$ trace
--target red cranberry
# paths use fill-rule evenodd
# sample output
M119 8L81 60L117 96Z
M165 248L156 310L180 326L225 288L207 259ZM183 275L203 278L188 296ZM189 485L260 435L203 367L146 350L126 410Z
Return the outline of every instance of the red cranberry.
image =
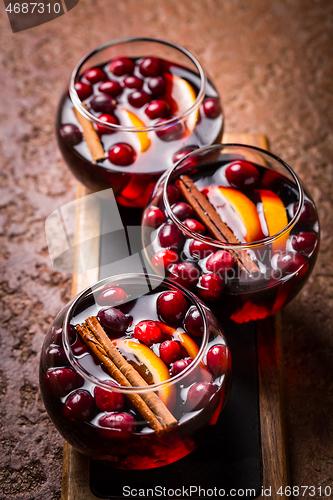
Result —
M204 100L203 105L203 111L207 118L214 119L218 117L221 113L222 112L220 102L218 98L208 98Z
M199 148L196 146L191 146L182 149L173 155L173 163L176 163L182 159L187 155ZM183 167L190 168L196 166L198 163L198 157L197 155L193 155L192 157L187 159L182 162L181 166Z
M205 234L205 228L200 222L195 219L187 219L183 221L184 225L191 231L200 234Z
M132 75L127 77L126 77L123 82L126 87L129 88L133 89L133 88L137 89L141 89L144 83L142 79Z
M114 124L119 125L119 121L115 116L107 114L101 114L98 118L102 121L106 123ZM98 123L96 123L96 127L98 132L101 134L111 134L115 132L117 130L110 127L105 126L101 125Z
M185 126L183 122L177 122L177 123L163 127L159 128L156 130L156 134L158 138L165 142L168 142L181 139L186 131L186 130ZM167 119L161 119L155 124L159 126L161 125L167 121Z
M155 57L148 57L146 58L140 62L139 67L140 72L143 76L148 77L153 77L160 76L163 72L163 65L161 60Z
M82 342L78 336L76 340L71 347L71 349L74 355L76 356L80 356L85 353L89 351L88 350L85 344L83 343Z
M284 275L289 274L293 274L299 271L299 277L303 276L307 270L308 267L306 258L302 255L298 253L294 252L286 252L279 255L276 262L277 267Z
M158 77L153 77L149 79L148 83L148 87L152 94L157 97L160 97L164 95L166 91L166 82L164 78L160 76L156 76Z
M110 162L116 165L121 166L127 166L133 163L136 157L136 153L131 145L123 143L117 143L112 146L109 151L108 155Z
M185 318L184 325L187 332L195 336L202 337L204 332L204 327L202 317L199 311L196 306L191 306L191 307L188 311Z
M74 87L80 100L82 101L86 99L92 95L93 91L92 87L90 85L83 82L78 82L76 83L75 83Z
M188 392L187 397L187 402L191 410L197 410L204 407L217 392L217 386L214 385L208 382L200 382L191 386Z
M180 359L181 355L181 351L180 344L177 342L173 340L168 340L163 342L160 346L159 351L160 353L160 357L164 363L168 365Z
M67 357L63 348L58 345L53 345L51 344L47 349L46 351L47 361L48 366L65 366L69 364L68 361Z
M135 91L130 94L129 93L128 99L129 103L134 107L136 108L140 108L146 104L151 100L151 96L146 92L142 90L135 90Z
M121 441L130 439L136 428L136 422L134 418L131 414L127 413L110 413L104 415L100 418L98 423L100 427L99 431L100 435L107 439L116 440L116 441L120 440Z
M96 96L90 101L90 105L91 107L94 111L108 114L112 114L114 110L116 105L116 101L110 96L107 94L101 94Z
M98 312L97 316L102 326L106 329L108 333L115 335L120 335L124 334L127 329L129 325L129 318L122 312L118 309L112 307L108 307L110 308L103 309Z
M247 161L243 160L237 160L228 165L225 171L225 175L227 180L232 187L239 189L253 189L258 185L259 181L259 172L255 166L251 163Z
M69 395L65 402L65 404L63 408L63 412L66 417L70 419L89 420L93 415L95 407L94 400L90 393L85 390L79 389Z
M181 322L185 316L187 309L187 303L185 297L178 291L169 291L161 293L157 300L157 310L158 314L162 320L166 323L172 323L172 324Z
M196 285L199 278L200 273L198 269L192 264L187 262L183 262L175 265L171 268L169 278L184 286L186 288L190 288Z
M119 76L128 75L133 73L135 66L134 62L130 59L125 57L120 57L118 58L113 60L110 65L109 69L114 75Z
M179 228L172 223L165 223L160 228L158 236L161 247L176 250L181 247L183 239L183 235Z
M171 207L173 213L176 217L182 221L194 215L194 212L191 206L184 202L180 202L176 204L175 204Z
M235 260L233 256L228 251L220 250L216 252L207 260L206 265L207 270L214 273L218 273L223 274L233 268L235 264Z
M70 345L74 344L77 338L77 333L75 327L73 325L69 325L68 330L68 337Z
M98 88L99 91L107 94L113 96L111 97L116 97L120 95L122 93L123 89L119 82L113 81L106 81L101 84Z
M177 375L183 371L192 363L192 359L190 358L183 358L185 359L181 359L174 362L172 366L171 371L172 376L176 376Z
M82 141L82 134L78 127L76 125L70 124L64 124L60 129L60 135L67 145L72 146L74 146L78 144Z
M86 72L84 76L86 80L90 81L89 82L94 84L107 79L105 72L102 69L98 68L92 68Z
M118 411L122 410L124 405L124 397L122 393L96 386L94 390L94 394L96 405L99 410L107 412ZM116 385L111 381L107 381L103 382L113 387Z
M178 201L180 197L179 189L172 185L169 185L167 188L167 197L170 205L172 205Z
M223 289L224 282L220 276L216 274L210 273L212 274L206 274L202 275L197 286L198 286L198 292L201 298L205 300L217 300L220 296Z
M50 370L47 373L47 377L50 383L52 389L55 394L61 397L64 396L78 387L78 380L77 375L72 369L68 368L60 368L56 369Z
M168 268L169 266L178 262L179 258L178 254L172 250L166 249L167 250L162 250L156 253L152 259L152 264L153 262L154 267L158 268L162 272Z
M165 216L162 211L158 208L154 207L150 209L145 213L144 224L155 229L159 227L160 227L160 225L166 221Z
M151 101L148 105L145 110L145 114L151 119L155 119L164 117L165 118L169 116L171 110L170 106L166 101L162 100L153 100L155 101Z
M316 234L312 232L302 232L293 238L292 242L292 246L295 251L308 255L313 251L316 244L317 238Z
M107 286L98 296L97 303L103 306L116 306L124 303L128 301L128 296L126 292L121 288L111 286Z
M224 345L219 344L214 346L210 348L207 354L207 365L208 367L215 377L219 377L227 372L228 364L228 348Z
M191 255L200 259L207 257L213 253L215 249L216 248L212 246L207 243L198 241L196 240L192 240L189 245L189 250Z
M62 327L57 326L53 325L51 328L51 342L52 344L56 344L60 346L62 346Z
M156 343L160 343L162 340L162 334L161 330L154 321L146 320L140 322L135 326L133 336L140 341L149 346L150 346Z
M302 207L300 216L299 221L302 224L313 224L316 218L315 211L314 207L312 203L306 200L305 200ZM295 215L298 209L299 204L298 202L294 204L293 211L293 215Z

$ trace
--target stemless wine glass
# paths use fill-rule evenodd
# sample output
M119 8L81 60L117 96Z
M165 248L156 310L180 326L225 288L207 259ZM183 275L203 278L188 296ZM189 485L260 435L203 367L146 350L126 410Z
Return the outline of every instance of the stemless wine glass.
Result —
M224 144L203 148L189 154L161 177L143 214L143 242L148 261L154 271L180 283L197 294L212 307L214 301L219 312L237 323L260 319L275 313L290 301L302 288L314 266L319 246L319 223L316 209L313 201L292 169L283 161L273 154L255 147L235 144Z
M77 450L91 458L116 467L131 469L144 469L157 467L176 461L191 452L205 437L209 427L215 423L227 400L230 388L231 358L222 330L212 313L199 299L178 284L152 276L140 274L124 274L105 279L88 288L71 300L55 319L45 339L40 361L40 385L45 406L58 431ZM100 340L100 329L107 340Z
M59 146L66 162L78 180L92 190L100 190L113 187L118 204L133 207L143 207L147 203L153 187L161 174L183 155L196 148L220 141L223 127L223 115L217 91L205 74L198 60L187 50L171 42L150 38L128 38L108 42L94 49L81 59L72 73L69 92L63 95L58 109L56 127Z

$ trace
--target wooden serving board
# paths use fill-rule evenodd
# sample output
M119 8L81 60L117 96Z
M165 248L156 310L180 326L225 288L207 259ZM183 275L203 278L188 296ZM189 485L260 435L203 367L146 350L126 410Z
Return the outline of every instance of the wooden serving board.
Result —
M284 423L283 400L283 368L281 342L281 323L279 314L256 323L256 348L257 352L259 405L260 437L262 476L261 484L264 489L271 488L271 498L276 500L287 499L284 495L277 494L278 489L282 486L282 492L285 486L289 485L286 435ZM89 478L90 470L90 461L65 442L63 457L62 500L99 500L91 491ZM73 274L72 291L73 296L88 286L92 282L99 281L99 268L100 248L98 239L93 239L90 251L90 269L89 274ZM77 197L78 205L76 217L76 235L78 240L84 238L84 233L91 224L91 210L88 214L84 203L80 203L79 199L91 193L79 184ZM268 149L268 142L265 136L257 134L224 134L223 143L232 143L247 144L259 147L263 149ZM100 222L100 214L97 208L93 215L93 225L98 226ZM263 500L268 497L259 494L258 498Z

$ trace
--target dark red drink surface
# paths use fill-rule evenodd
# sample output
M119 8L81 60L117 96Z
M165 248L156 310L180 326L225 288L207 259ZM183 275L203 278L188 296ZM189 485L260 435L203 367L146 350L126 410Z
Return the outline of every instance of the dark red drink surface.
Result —
M161 173L173 166L173 156L186 147L200 147L221 141L223 118L218 95L212 83L208 80L203 103L185 118L180 120L170 127L142 133L111 130L96 123L93 124L99 134L106 156L105 160L94 163L84 137L80 126L73 111L73 104L67 93L62 97L58 110L56 127L59 146L68 165L74 174L84 185L94 190L113 188L118 203L125 206L142 207L146 204L153 188ZM158 77L147 75L141 64L146 58L131 59L134 68L133 73L119 76L110 70L110 61L95 69L104 71L105 80L94 83L88 80L89 72L83 74L80 81L87 86L90 91L81 93L82 101L93 115L107 122L129 127L150 127L171 118L180 116L192 106L199 92L200 80L198 75L186 68L165 60L159 60L162 68ZM130 146L131 151L120 150L122 145ZM69 125L78 127L71 131Z
M173 198L177 198L176 203L170 202L171 210L192 234L188 234L169 217L161 197L163 182L157 187L143 214L143 239L147 255L155 272L162 274L181 284L199 296L209 305L237 323L260 319L276 312L291 300L301 289L314 266L319 246L319 223L314 203L306 192L300 217L294 226L272 242L259 244L246 251L248 255L256 264L257 271L250 273L245 270L237 257L237 251L216 246L211 242L200 241L200 236L211 238L209 228L204 226L200 217L189 205L185 211L184 203L188 200L183 199L176 182L168 187ZM282 231L294 217L299 203L299 192L295 183L284 175L260 165L230 158L230 161L217 161L194 168L192 178L196 186L211 204L221 219L231 231L239 243L250 243L257 242ZM160 217L153 219L152 212L157 206L161 212Z
M112 396L92 382L78 374L66 357L60 358L56 351L64 351L62 333L64 314L57 317L45 341L40 365L40 382L44 403L51 418L61 434L74 447L91 458L122 468L141 469L157 467L176 461L191 452L205 436L205 429L215 422L225 403L229 393L231 364L230 355L222 334L210 312L210 331L204 354L199 364L178 382L158 389L157 394L179 423L164 435L158 436L127 397L126 393L114 391ZM95 302L92 295L77 307L71 321L71 325L82 324L88 316L97 316L105 330L123 355L149 384L168 380L190 366L202 342L202 331L197 330L195 336L191 333L193 326L192 318L194 306L184 297L183 306L179 301L179 296L174 297L176 306L170 308L173 298L168 296L174 292L161 287L144 296L140 296L140 286L127 284L120 287L129 297L127 304L107 306L107 298L111 296L109 304L115 304L115 294L106 293ZM92 375L101 381L118 385L112 378L105 367L84 346L81 350L77 347L79 342L72 327L71 349L77 362ZM113 322L123 315L126 319L123 333L115 332ZM105 322L105 310L110 310L108 317L108 326ZM118 314L112 314L112 310L117 310Z

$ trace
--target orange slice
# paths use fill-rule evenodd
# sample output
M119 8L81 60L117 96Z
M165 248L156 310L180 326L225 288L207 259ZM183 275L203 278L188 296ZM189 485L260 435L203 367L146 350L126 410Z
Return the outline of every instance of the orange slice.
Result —
M195 341L187 334L176 330L173 334L173 339L178 340L185 349L189 357L193 360L195 359L198 354L199 350L199 348Z
M167 96L168 96L173 116L180 115L189 109L194 103L197 97L197 95L191 84L186 80L176 75L167 74L166 72L165 77L167 81ZM189 133L191 133L194 129L198 120L199 114L199 108L198 108L190 114L186 120L186 125Z
M132 356L145 366L152 376L153 382L155 384L161 383L166 381L171 377L168 369L164 362L147 346L141 343L126 339L117 339L113 341L116 346L124 355L129 361ZM175 397L175 389L174 384L163 388L158 391L158 395L164 403L169 408L174 405Z
M146 127L146 124L135 114L129 110L128 110L124 108L120 108L121 113L126 114L130 122L128 126L141 127ZM137 132L137 135L140 142L141 152L143 152L147 151L151 144L151 142L148 136L148 132Z
M264 238L257 209L254 203L244 194L240 191L234 188L218 186L211 186L203 190L203 192L214 207L223 221L228 225L230 229L234 231L233 224L232 225L233 220L229 220L225 205L229 205L233 210L241 224L240 231L245 242L249 243L257 241ZM234 235L240 240L242 239L236 234Z
M288 220L285 206L279 196L276 195L273 191L269 190L259 189L255 191L260 197L263 207L264 215L268 231L268 235L271 236L276 234L282 230L288 224ZM272 243L272 247L274 251L279 250L284 250L286 247L286 243L289 237L289 232L288 232Z

